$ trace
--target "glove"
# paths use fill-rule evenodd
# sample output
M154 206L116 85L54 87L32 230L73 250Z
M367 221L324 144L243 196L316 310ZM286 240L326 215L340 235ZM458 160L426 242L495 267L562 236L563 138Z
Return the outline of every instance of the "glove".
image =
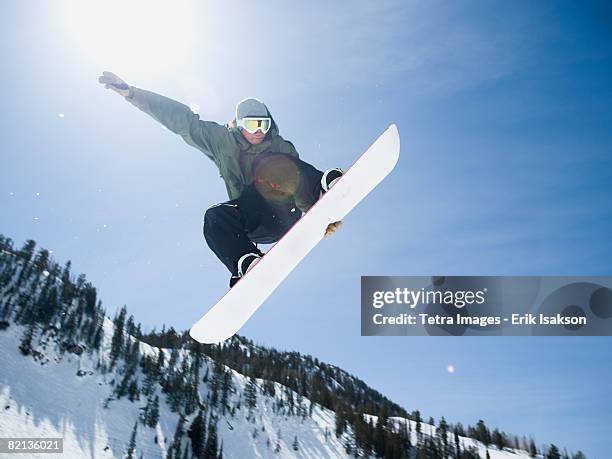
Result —
M324 236L328 237L335 233L342 225L342 221L336 221L338 222L330 223L326 229Z
M106 89L111 89L117 93L125 97L129 96L131 91L130 87L127 83L112 72L104 71L102 75L98 78L99 83L104 84Z

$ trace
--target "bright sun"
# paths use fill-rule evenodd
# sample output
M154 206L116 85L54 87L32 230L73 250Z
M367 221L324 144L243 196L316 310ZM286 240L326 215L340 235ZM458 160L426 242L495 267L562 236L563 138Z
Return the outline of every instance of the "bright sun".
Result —
M100 69L117 71L133 77L170 74L190 58L196 39L194 2L186 0L163 1L153 0L107 0L94 2L75 0L64 0L62 7L57 9L65 29L84 54L86 58Z

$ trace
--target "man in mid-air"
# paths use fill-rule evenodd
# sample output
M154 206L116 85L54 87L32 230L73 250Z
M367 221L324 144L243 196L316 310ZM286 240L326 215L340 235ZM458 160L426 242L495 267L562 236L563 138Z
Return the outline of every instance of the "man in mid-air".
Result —
M190 145L199 149L216 164L226 185L229 201L213 205L205 211L203 232L208 245L231 272L230 288L264 256L256 244L270 244L278 241L291 227L342 175L342 170L338 168L322 171L301 160L293 144L280 136L277 124L265 104L254 98L246 98L236 105L235 118L228 126L209 121L202 121L188 106L158 94L131 86L111 72L104 72L98 81L122 96L128 101L161 123L168 129L179 135ZM341 221L328 225L325 235L330 235L340 227Z

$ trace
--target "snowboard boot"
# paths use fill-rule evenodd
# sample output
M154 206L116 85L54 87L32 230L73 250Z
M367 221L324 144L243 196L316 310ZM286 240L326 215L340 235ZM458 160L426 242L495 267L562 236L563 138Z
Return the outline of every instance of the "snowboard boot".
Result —
M247 253L240 258L238 262L238 270L236 275L232 275L230 279L230 288L232 288L238 280L248 273L261 259L261 255L256 253Z
M326 192L340 179L344 172L341 168L336 168L325 171L321 179L321 190L320 197Z

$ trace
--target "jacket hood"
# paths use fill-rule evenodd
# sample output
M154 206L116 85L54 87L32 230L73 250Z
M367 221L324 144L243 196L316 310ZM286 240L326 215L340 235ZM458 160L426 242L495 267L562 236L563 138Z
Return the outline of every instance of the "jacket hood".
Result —
M260 145L251 145L244 137L238 127L232 127L229 129L238 143L242 151L247 151L254 154L260 153L268 148L272 142L274 138L280 136L280 132L277 124L273 116L267 106L265 107L268 111L268 115L271 119L271 126L269 131L268 131L264 140Z

